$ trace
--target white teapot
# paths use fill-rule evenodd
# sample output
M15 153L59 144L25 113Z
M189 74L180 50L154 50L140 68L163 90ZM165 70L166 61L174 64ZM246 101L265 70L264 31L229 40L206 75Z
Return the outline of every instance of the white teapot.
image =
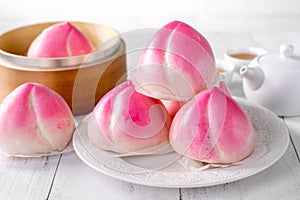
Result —
M248 66L241 66L240 73L243 77L243 88L246 98L263 106L271 110L279 116L293 116L300 115L300 58L293 54L293 45L280 45L280 55L270 53L259 56L252 61Z

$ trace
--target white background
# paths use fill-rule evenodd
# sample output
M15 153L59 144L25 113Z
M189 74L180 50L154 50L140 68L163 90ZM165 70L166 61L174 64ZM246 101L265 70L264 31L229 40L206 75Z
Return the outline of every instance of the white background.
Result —
M71 20L93 22L112 26L116 28L121 32L139 28L158 28L175 19L184 21L202 32L249 32L292 31L300 30L300 0L150 0L146 1L142 0L126 0L121 1L113 0L53 0L49 1L33 0L0 0L0 33L21 26L39 22L63 20Z

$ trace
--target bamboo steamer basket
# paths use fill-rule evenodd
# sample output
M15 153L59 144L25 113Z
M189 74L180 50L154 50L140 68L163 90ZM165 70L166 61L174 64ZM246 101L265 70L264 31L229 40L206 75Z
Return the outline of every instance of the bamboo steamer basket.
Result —
M50 22L30 25L15 29L0 35L0 103L11 92L20 85L27 82L33 82L42 84L59 93L66 101L72 110L74 115L79 115L86 114L92 111L96 103L100 100L103 95L118 84L124 81L126 76L126 65L125 44L117 31L113 28L97 24L81 22L70 22L85 34L89 38L96 48L96 50L89 54L80 56L56 58L30 58L26 56L28 48L33 40L46 28L58 22Z

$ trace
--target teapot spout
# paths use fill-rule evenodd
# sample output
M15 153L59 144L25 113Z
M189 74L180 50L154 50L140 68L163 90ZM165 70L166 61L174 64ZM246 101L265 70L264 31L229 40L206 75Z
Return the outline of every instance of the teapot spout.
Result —
M265 79L263 70L259 67L250 67L244 66L240 68L240 73L243 77L244 79L244 83L249 89L256 90L261 87L261 86Z

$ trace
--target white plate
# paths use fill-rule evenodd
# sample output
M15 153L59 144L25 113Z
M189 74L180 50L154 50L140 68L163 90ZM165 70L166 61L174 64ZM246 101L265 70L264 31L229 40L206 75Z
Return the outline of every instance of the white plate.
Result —
M87 133L87 126L88 116L79 124L78 128L75 132L73 138L73 146L75 151L82 161L94 169L102 173L120 180L143 185L159 187L176 188L202 187L226 183L242 179L253 175L269 167L281 158L285 152L289 144L289 137L288 132L282 120L278 118L275 114L264 108L253 104L245 100L238 99L239 104L244 108L251 120L256 131L256 148L258 144L263 144L266 150L254 149L254 152L240 164L232 165L226 167L209 169L200 171L184 168L176 162L171 162L178 158L178 154L172 153L161 155L144 156L120 157L115 157L103 156L103 152L90 143Z

